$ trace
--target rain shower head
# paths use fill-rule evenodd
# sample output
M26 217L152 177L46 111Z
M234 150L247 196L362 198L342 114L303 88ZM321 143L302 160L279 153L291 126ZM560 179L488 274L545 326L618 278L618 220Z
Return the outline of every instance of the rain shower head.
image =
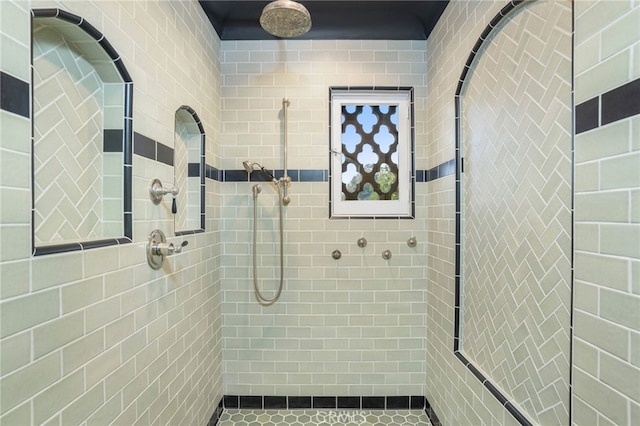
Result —
M269 33L275 36L285 38L301 36L310 30L311 26L311 17L309 12L303 5L292 0L275 0L265 6L260 17L260 25Z

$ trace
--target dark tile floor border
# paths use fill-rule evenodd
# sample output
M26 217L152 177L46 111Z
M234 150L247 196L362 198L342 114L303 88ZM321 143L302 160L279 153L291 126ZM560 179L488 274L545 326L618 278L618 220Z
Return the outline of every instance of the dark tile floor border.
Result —
M423 410L430 420L433 426L443 426L425 396L406 395L398 396L286 396L268 395L264 396L244 395L224 395L220 400L209 421L208 426L216 425L225 409L281 410L314 409L329 409L338 410L342 409L361 410Z

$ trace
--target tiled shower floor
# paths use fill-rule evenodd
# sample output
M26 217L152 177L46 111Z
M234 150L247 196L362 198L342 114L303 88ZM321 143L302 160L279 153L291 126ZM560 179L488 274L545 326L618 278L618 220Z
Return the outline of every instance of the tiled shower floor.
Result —
M408 426L430 426L431 424L425 412L421 410L387 410L383 411L357 410L263 410L237 409L225 409L218 422L219 426L317 426L321 425L326 426L380 426L385 425Z

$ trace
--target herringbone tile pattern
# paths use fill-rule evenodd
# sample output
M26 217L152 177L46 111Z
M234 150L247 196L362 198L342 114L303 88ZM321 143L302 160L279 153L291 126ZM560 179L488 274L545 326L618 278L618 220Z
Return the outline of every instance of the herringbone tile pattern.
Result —
M88 240L104 237L101 224L103 184L102 180L103 102L103 90L101 80L93 66L77 53L77 49L56 31L34 22L33 48L34 82L34 187L35 207L34 224L36 245Z
M463 178L463 208L462 351L473 363L532 419L539 424L568 424L570 354L569 348L571 257L571 131L570 111L571 7L568 1L556 2L536 2L516 14L496 35L477 61L463 96L462 111L463 152L465 167Z

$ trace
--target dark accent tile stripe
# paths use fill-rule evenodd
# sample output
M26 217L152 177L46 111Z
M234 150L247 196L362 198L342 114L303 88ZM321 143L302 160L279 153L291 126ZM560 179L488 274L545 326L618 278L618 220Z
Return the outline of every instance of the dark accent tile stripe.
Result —
M432 426L443 426L432 407L428 404L428 400L424 410L431 423Z
M175 165L174 164L174 152L173 148L171 148L159 142L156 142L156 160L171 166Z
M97 41L101 39L104 36L95 27L88 22L83 20L80 26L84 31ZM63 12L65 11L61 11L59 12Z
M337 409L360 409L361 407L360 397L342 396L337 396Z
M326 170L316 169L312 169L308 170L299 170L299 181L304 182L323 182L328 181L328 173Z
M124 117L129 119L133 119L133 83L128 80L124 80L127 81L124 88Z
M264 396L263 401L265 410L270 409L287 409L287 396Z
M244 170L223 170L223 182L245 182L249 181L249 179L246 171ZM259 173L254 173L257 175L262 175Z
M123 130L124 134L123 138L124 146L124 164L130 166L134 163L132 161L133 155L134 135L132 127L133 127L131 119L125 118L124 123L124 128Z
M224 408L239 408L239 396L235 395L224 395L222 400Z
M187 176L190 177L199 177L200 175L200 163L190 163L188 164L187 165Z
M117 239L105 239L101 240L98 240L81 243L80 243L82 247L83 250L88 249L105 247L113 245L118 245L119 243Z
M123 152L123 129L104 129L103 134L103 152Z
M124 212L124 232L126 237L132 238L133 234L132 227L133 220L132 213L128 212Z
M123 174L124 173L123 179L124 181L124 194L125 194L123 202L124 202L124 213L132 213L132 199L131 195L132 189L132 166L124 166Z
M33 256L64 253L67 252L78 251L82 250L82 245L78 243L70 243L66 244L61 244L45 246L38 247L34 247Z
M288 404L288 409L310 409L312 406L312 400L310 396L287 396Z
M0 109L19 115L26 118L30 118L30 94L29 83L28 83L10 75L0 71Z
M32 16L37 17L56 17L58 14L58 9L54 8L44 8L42 9L33 9L32 12Z
M410 409L421 409L425 408L426 404L425 403L426 400L424 396L411 396L410 399Z
M156 145L155 141L141 134L134 132L134 137L133 152L138 155L142 156L149 159L156 160L156 153L155 151Z
M81 25L82 21L83 21L81 17L66 11L59 9L58 8L56 17L67 22L71 23L75 25Z
M312 399L313 408L328 409L336 409L336 396L314 396Z
M455 158L450 160L432 168L424 171L424 181L428 182L447 176L451 175L455 173Z
M379 396L380 397L372 396L362 396L362 409L385 409L385 397Z
M59 244L38 247L34 247L33 254L35 256L64 253L68 252L85 250L131 243L133 240L129 237L123 237L121 238L113 238L98 240L84 242Z
M109 42L106 38L103 37L99 40L98 41L99 43L103 49L107 54L114 62L119 59L119 55L117 52Z
M173 166L174 162L174 150L170 147L134 131L134 141L133 152L136 154L155 161L161 162L168 165Z
M601 126L640 114L640 78L630 82L609 91L575 106L575 133L579 134L586 131L592 130Z
M386 410L405 410L410 408L410 398L407 396L387 396L386 399Z
M204 229L194 229L196 230L179 231L175 231L175 235L177 236L192 235L205 232L204 231Z
M249 396L241 395L239 398L240 402L239 407L241 409L263 409L262 402L262 396Z
M603 125L627 118L635 115L640 114L640 79L637 79L601 95L602 103L602 112L601 121Z
M373 410L416 409L423 410L430 420L433 426L443 426L426 397L422 396L383 396L373 397L369 396L363 397L355 396L249 396L225 395L220 399L207 426L215 426L225 409L259 409L270 410L287 409L291 410L300 409L369 409Z
M206 164L205 165L205 174L206 178L218 181L222 181L222 171L210 165Z
M575 107L575 131L577 134L599 127L599 110L600 106L599 97L596 97Z

